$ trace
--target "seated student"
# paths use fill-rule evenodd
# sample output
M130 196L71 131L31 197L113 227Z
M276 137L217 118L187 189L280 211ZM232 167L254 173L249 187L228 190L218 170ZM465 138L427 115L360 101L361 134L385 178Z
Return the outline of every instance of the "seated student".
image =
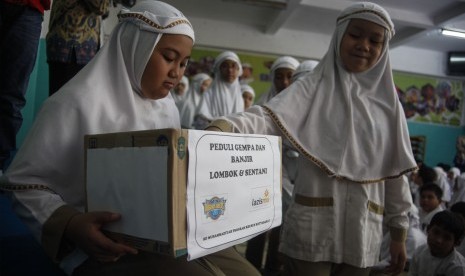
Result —
M59 264L67 274L78 275L259 275L255 268L231 248L188 262L186 257L175 258L139 251L129 246L114 241L105 236L101 229L105 225L123 218L119 214L103 210L99 212L85 212L86 203L83 135L165 128L180 128L179 114L169 91L180 81L190 57L194 41L194 32L187 18L177 9L165 3L157 1L140 1L129 11L124 9L119 16L120 21L113 31L110 39L84 69L44 103L26 139L6 173L0 180L0 189L9 192L15 212L24 220L50 257Z
M411 187L412 193L413 201L417 208L420 208L420 203L419 205L420 199L419 188L425 183L432 183L437 177L437 175L434 169L424 164L422 164L417 172L412 172L411 176L410 177L414 187L416 187L412 189Z
M458 214L465 220L465 202L457 202L450 207L450 211ZM465 257L465 243L462 239L462 241L459 246L456 247L457 251Z
M452 189L453 191L450 204L453 205L458 202L460 202L465 201L465 175L463 174L461 174L461 175L457 177L453 187Z
M425 233L430 222L432 217L437 213L443 210L441 203L442 193L443 195L442 189L437 185L433 183L426 183L420 187L420 210L419 214L420 218L420 227Z
M434 215L427 229L427 244L418 248L413 257L409 270L409 275L414 276L434 276L438 275L457 276L461 276L465 275L465 258L454 248L462 242L465 226L462 218L458 214L445 210Z
M441 197L442 202L441 204L443 207L443 209L446 209L451 199L451 191L449 183L447 178L447 174L442 167L438 166L437 166L433 168L436 172L437 176L436 180L433 182L435 183L442 189L443 193L442 198Z

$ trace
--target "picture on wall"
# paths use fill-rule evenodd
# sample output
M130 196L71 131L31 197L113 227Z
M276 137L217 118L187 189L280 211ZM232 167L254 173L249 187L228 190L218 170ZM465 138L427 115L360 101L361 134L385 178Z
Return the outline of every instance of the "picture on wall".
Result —
M463 81L454 79L438 78L400 72L394 72L393 76L400 102L402 103L407 120L415 122L419 122L440 124L452 126L460 126L460 122L463 100L464 88Z

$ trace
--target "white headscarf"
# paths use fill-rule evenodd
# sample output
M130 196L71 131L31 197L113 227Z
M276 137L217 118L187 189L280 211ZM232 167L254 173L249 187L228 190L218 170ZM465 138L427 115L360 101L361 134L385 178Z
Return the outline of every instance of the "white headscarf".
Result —
M187 96L189 87L189 80L186 76L182 76L180 83L182 83L185 85L184 92L182 95L176 94L175 90L170 92L174 100L177 105L181 103Z
M254 98L255 96L255 92L253 88L250 85L244 84L241 85L241 90L242 94L246 92L250 93L250 95L251 93Z
M155 1L138 2L130 11L123 11L120 17L121 22L116 26L109 40L85 68L44 103L24 143L0 183L2 189L13 190L41 189L53 191L45 202L35 202L40 207L34 208L34 214L42 224L55 209L66 203L84 211L85 200L84 135L114 132L180 127L178 111L171 96L156 100L144 98L141 91L141 79L146 66L156 45L164 33L186 35L194 39L194 33L191 25L181 12L166 3Z
M199 111L200 114L211 120L217 117L230 114L244 111L244 105L240 88L239 77L242 73L242 66L239 57L234 52L228 51L224 51L215 60L213 68L214 72L214 78L212 83L208 90L205 93L203 103ZM239 69L237 77L232 83L225 82L222 78L220 70L220 65L227 59L236 63Z
M299 66L297 67L292 76L292 82L296 81L298 79L308 73L312 71L318 65L318 61L312 60L306 60L302 62L301 62Z
M257 104L260 105L264 104L270 100L272 98L278 94L278 93L274 84L275 73L277 69L281 68L285 68L293 70L296 70L299 65L300 64L298 60L290 56L283 56L278 58L273 62L273 63L270 69L271 85L271 86L267 93L264 94L258 99Z
M453 192L449 206L451 206L458 202L462 202L461 201L465 202L465 175L463 174L457 177L457 180L453 188Z
M363 183L377 182L384 179L397 177L415 169L416 165L412 152L405 116L395 90L389 58L388 46L390 39L394 33L394 27L387 12L377 4L362 2L353 4L342 12L337 21L337 27L333 35L328 51L314 70L288 87L289 93L281 93L265 104L265 108L283 132L300 152L331 176ZM370 69L361 73L351 73L345 70L340 57L339 46L349 22L353 17L371 21L386 28L384 46L378 62Z
M192 124L194 119L194 115L199 112L198 111L203 95L200 91L201 86L204 81L211 79L210 75L203 73L198 73L193 77L190 85L191 89L188 91L184 101L183 102L181 108L179 109L181 120L181 126L184 128L193 128Z

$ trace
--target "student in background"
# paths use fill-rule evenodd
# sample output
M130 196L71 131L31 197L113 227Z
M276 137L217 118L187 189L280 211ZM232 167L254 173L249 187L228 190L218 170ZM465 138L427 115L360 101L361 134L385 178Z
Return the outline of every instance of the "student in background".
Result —
M47 61L49 65L49 96L53 95L57 91L80 71L95 55L100 48L102 44L100 40L101 33L102 15L108 13L110 0L54 0L51 10L49 28L46 38Z
M216 58L213 66L214 78L211 85L205 93L199 110L194 119L194 123L200 128L202 129L206 127L210 121L221 116L244 111L244 104L240 87L239 77L242 73L242 69L240 60L236 53L229 51L225 51L218 55Z
M205 92L211 84L212 78L208 74L204 73L199 73L193 76L191 84L189 87L190 88L182 104L178 106L180 114L182 128L197 128L193 125L194 119L194 115L198 113L198 110L200 106Z
M417 169L413 155L405 116L395 90L389 56L389 42L394 34L394 27L388 13L379 5L367 2L357 2L342 11L337 20L335 29L328 51L313 72L290 86L262 106L256 104L244 112L222 117L211 124L208 129L231 132L279 135L290 142L300 152L299 172L295 181L293 201L286 213L283 222L279 250L287 256L282 275L368 275L371 267L377 263L382 235L383 220L389 229L391 237L390 252L392 261L386 271L393 274L403 272L406 260L405 239L409 225L408 212L412 204L406 174ZM367 58L359 59L360 54Z
M296 81L300 78L313 71L318 64L318 61L312 60L306 60L302 62L301 62L294 72L292 76L291 81L292 83Z
M181 81L172 89L171 94L177 106L181 106L184 99L186 98L187 92L189 88L189 80L186 76L182 76Z
M451 197L451 199L452 199L454 191L454 186L455 186L458 179L461 174L461 170L456 167L451 167L447 173L447 180L448 180Z
M245 110L249 108L249 107L253 105L255 96L255 92L253 88L250 86L246 84L243 84L241 85L242 97L244 101L244 108Z
M420 208L419 212L421 229L426 233L427 229L432 217L437 213L443 210L443 208L441 204L442 202L443 191L439 186L434 183L429 182L421 186L419 190L420 198Z
M450 211L459 214L464 221L465 221L465 202L461 201L463 202L457 202L452 205L451 204ZM456 249L461 255L465 257L465 243L463 239L462 239L461 243L456 248Z
M254 81L253 74L253 68L251 64L249 63L242 63L242 68L243 72L241 76L239 78L240 84L249 84Z
M453 196L452 194L450 205L452 205L462 201L465 202L465 177L463 174L459 176L456 179L453 189Z
M435 183L442 189L443 193L442 199L441 197L443 209L446 209L451 199L451 191L449 183L447 176L447 174L442 167L438 166L432 168L436 171L437 177L434 182Z
M461 276L465 275L465 258L454 248L461 243L463 238L465 227L463 220L459 215L449 211L445 210L434 215L427 229L427 244L420 247L414 254L412 262L409 271L409 275L414 276L434 276L438 275L457 276Z
M192 79L192 83L185 99L182 103L182 105L179 109L181 120L181 126L184 128L192 128L199 129L202 127L199 125L197 126L194 124L195 120L195 115L199 113L203 102L203 98L206 91L212 83L212 78L208 74L204 73L200 73L195 75ZM203 124L203 120L200 120L197 122Z
M257 104L261 105L267 102L272 98L278 94L290 85L292 81L292 76L294 72L299 65L299 61L294 58L290 56L283 56L276 59L273 63L270 69L270 73L272 84L268 92L264 94L258 99Z
M185 256L180 258L146 253L107 238L101 230L104 225L123 219L119 214L103 210L99 212L84 212L86 199L85 186L84 147L83 138L85 134L92 134L166 128L180 128L179 113L169 92L181 79L190 57L194 41L194 32L188 19L174 7L160 1L140 1L129 11L123 11L119 16L120 22L115 28L110 39L87 66L55 95L47 99L37 117L23 145L5 174L0 180L0 189L9 193L15 211L26 223L52 260L57 261L66 273L76 275L166 275L260 275L237 251L231 248L188 262Z
M252 264L259 269L262 269L262 261L266 242L268 241L268 246L266 252L266 260L264 266L265 273L276 273L280 271L282 267L282 261L278 253L279 239L281 227L277 227L266 233L264 233L253 238L247 242L246 257ZM273 63L270 69L272 84L268 92L261 96L257 104L263 104L270 100L291 85L292 80L292 76L299 64L298 60L289 56L283 56L276 59ZM285 178L288 176L287 172L283 170L283 188L285 184L287 189L289 189L289 181ZM283 147L283 150L288 149ZM283 160L286 158L284 155Z
M43 19L44 11L50 9L51 0L31 0L27 1L9 0L0 0L0 115L0 175L5 171L14 151L16 151L16 136L22 124L23 120L21 111L26 103L25 95L28 87L29 79L35 65Z
M411 188L412 192L413 201L416 206L420 209L420 189L423 184L428 183L434 183L435 179L437 179L437 175L434 169L424 164L422 164L419 168L419 170L411 173L410 178L413 183L412 187L416 187L415 188Z

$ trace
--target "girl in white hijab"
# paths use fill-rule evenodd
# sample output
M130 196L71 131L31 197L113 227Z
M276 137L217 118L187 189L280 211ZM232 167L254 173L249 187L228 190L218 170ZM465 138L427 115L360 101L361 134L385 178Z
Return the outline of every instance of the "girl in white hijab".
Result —
M258 99L257 104L260 105L264 104L279 93L290 85L292 80L292 76L294 72L300 64L298 60L290 56L283 56L276 59L273 63L270 69L270 73L272 84L268 92L264 94Z
M298 79L304 76L314 70L314 68L318 65L318 61L312 60L306 60L302 62L301 62L294 72L292 76L292 80L290 81L294 82Z
M212 82L212 78L208 74L204 73L198 73L193 77L191 82L190 89L187 93L185 100L182 103L182 105L179 110L180 114L182 128L193 128L194 116L198 112L204 93L208 88Z
M120 219L119 214L108 212L85 212L85 200L84 135L114 132L180 127L178 111L169 92L181 79L189 59L194 41L194 30L182 13L170 5L157 1L143 1L136 4L130 11L124 10L119 16L121 22L115 28L110 39L89 64L57 93L46 101L27 137L8 170L0 180L0 189L9 191L15 212L21 217L42 245L48 255L61 266L65 273L77 275L125 275L129 274L140 275L224 275L229 270L222 271L223 263L216 261L221 258L227 262L232 259L240 272L249 272L256 276L256 271L236 253L227 250L193 262L187 262L186 258L175 259L171 257L144 253L109 239L99 230L103 225Z
M177 106L186 98L188 89L189 89L189 80L186 76L182 76L181 80L180 81L171 92L173 98Z
M244 104L240 87L239 76L242 75L242 68L240 60L236 53L230 51L226 51L218 55L213 65L214 77L213 82L205 94L198 115L203 120L208 121L221 116L244 111Z
M331 275L368 275L370 267L378 262L383 220L389 228L391 237L390 251L391 262L387 272L395 274L402 272L406 261L405 240L408 227L408 213L412 204L408 183L405 174L417 169L411 148L405 116L396 94L389 58L389 41L394 34L394 26L387 12L376 3L360 2L345 8L337 19L337 25L327 52L315 69L303 78L298 80L263 106L254 106L245 112L228 116L212 123L209 129L238 132L279 135L289 140L300 153L298 160L299 172L295 181L293 200L286 214L282 227L280 249L288 257L285 275L307 275L309 270L318 275L329 275L333 271L339 271Z
M241 84L241 87L242 97L244 101L244 108L245 110L249 108L249 107L253 105L255 96L255 92L253 88L250 85L246 84Z

